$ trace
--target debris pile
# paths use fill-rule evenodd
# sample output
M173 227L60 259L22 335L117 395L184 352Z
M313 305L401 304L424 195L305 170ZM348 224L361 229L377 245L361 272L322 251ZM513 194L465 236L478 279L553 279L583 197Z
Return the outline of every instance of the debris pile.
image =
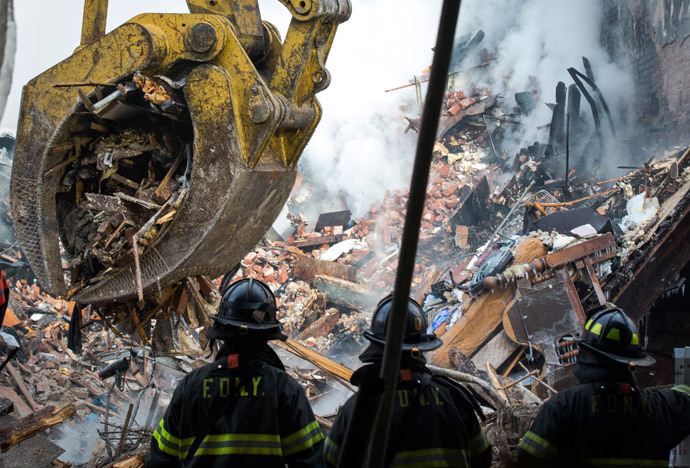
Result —
M131 81L120 83L113 92L94 103L78 88L86 114L94 120L83 132L74 135L65 143L52 146L51 152L65 152L65 160L47 173L62 173L57 204L62 244L68 259L71 287L67 296L72 297L85 286L97 283L112 270L135 262L148 246L152 245L173 219L186 194L192 165L192 125L180 95L164 81L136 73Z
M124 334L103 318L91 314L95 309L88 306L80 310L76 302L57 299L43 293L39 287L26 281L10 278L10 304L0 336L0 348L8 357L15 348L14 356L0 376L0 403L10 428L1 434L5 460L28 449L16 443L54 424L62 423L51 430L47 437L40 435L41 443L54 449L48 452L55 458L67 449L68 458L73 464L56 461L64 466L110 466L117 461L138 460L147 451L155 425L159 422L177 384L185 374L212 361L208 354L203 355L193 332L176 342L183 347L165 356L156 354L150 345L142 345L142 338L136 330ZM325 396L334 394L342 388L334 385L343 369L315 368L301 361L288 366L289 373L304 387L311 402L315 404ZM70 348L75 314L80 316L82 350L77 356ZM298 350L308 360L308 350ZM326 414L322 424L330 424ZM197 346L189 350L183 346Z

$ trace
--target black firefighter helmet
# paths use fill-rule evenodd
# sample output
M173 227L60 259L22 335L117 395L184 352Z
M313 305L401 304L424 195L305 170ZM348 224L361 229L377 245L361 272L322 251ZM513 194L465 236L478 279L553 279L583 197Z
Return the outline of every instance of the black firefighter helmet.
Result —
M427 323L421 306L413 299L409 297L408 301L404 335L402 346L402 351L413 351L417 350L423 352L434 350L441 346L442 342L439 338L432 334L426 334ZM379 302L373 315L372 320L371 327L363 332L363 336L372 342L385 345L388 321L392 309L393 299L392 295L388 295Z
M584 332L579 345L617 363L643 367L653 366L656 362L654 358L643 352L637 327L628 315L621 309L610 303L606 303L591 316L586 323Z
M240 335L253 336L262 339L283 339L287 338L281 332L281 327L276 317L276 299L267 284L255 279L250 278L239 280L231 284L223 291L218 314L209 316L216 322L206 333L207 339L225 339Z

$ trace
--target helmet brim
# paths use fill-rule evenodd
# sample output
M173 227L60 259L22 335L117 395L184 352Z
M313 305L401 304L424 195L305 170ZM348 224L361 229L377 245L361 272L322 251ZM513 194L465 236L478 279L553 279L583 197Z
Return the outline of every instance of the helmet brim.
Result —
M656 360L652 356L642 353L641 355L633 357L627 356L623 356L604 351L584 341L580 341L578 345L620 364L627 365L631 363L638 367L645 368L654 366L656 364Z
M416 343L409 343L403 342L401 347L402 351L411 351L416 349L422 352L426 352L434 350L440 347L443 343L441 339L434 335L425 334L421 336L420 342ZM367 339L372 342L378 343L385 346L385 340L379 339L369 330L365 330L362 335Z
M289 337L281 332L279 328L269 329L255 329L251 330L247 329L247 332L242 332L240 328L233 325L229 326L224 324L216 323L206 331L205 335L208 340L231 340L243 336L248 337L253 339L269 341L272 340L279 340L284 341Z
M216 322L224 325L236 327L241 328L246 328L252 330L270 330L274 329L279 330L281 329L280 323L268 323L260 324L236 320L215 314L213 314L208 317Z

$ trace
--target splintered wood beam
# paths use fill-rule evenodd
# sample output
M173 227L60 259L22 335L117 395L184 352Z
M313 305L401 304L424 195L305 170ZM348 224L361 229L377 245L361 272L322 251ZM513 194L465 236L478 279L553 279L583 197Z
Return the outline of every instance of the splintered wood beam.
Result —
M43 407L37 403L33 398L31 394L27 389L21 376L11 363L8 363L6 366L8 372L15 381L20 391L27 401L32 410L37 411Z
M15 445L23 441L32 437L37 433L64 421L73 416L76 412L76 407L74 403L57 408L53 406L46 407L19 420L0 428L0 451L5 452Z
M298 343L288 338L285 342L277 340L272 341L273 344L313 364L317 367L331 376L337 381L353 392L356 392L348 383L353 373L353 371Z
M599 302L602 307L606 302L606 298L603 292L595 272L592 262L589 258L585 258L584 262L586 269L591 281Z
M554 268L579 260L584 257L613 248L615 248L615 242L611 233L607 233L581 243L547 255L544 258L549 268Z

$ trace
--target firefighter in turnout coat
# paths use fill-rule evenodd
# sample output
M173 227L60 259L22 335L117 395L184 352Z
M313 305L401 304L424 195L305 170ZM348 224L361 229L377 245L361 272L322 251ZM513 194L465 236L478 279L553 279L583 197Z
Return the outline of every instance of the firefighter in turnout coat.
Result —
M588 319L580 342L578 360L573 371L580 383L553 396L543 404L535 421L518 445L518 456L522 466L607 467L635 467L668 466L670 450L690 434L690 387L683 385L664 390L638 389L633 372L636 367L651 367L656 360L642 351L637 327L623 311L612 304L607 304Z
M492 450L476 416L482 412L472 394L462 386L444 377L432 376L421 353L438 348L442 343L437 336L426 334L426 321L421 307L414 300L409 299L399 378L396 390L386 461L386 466L414 467L433 466L444 466L482 468L491 466ZM381 300L373 316L371 328L363 334L372 343L358 358L367 365L357 370L351 377L351 382L357 386L371 373L378 375L382 364L387 322L392 306L392 295ZM352 396L339 411L326 442L325 455L327 466L336 467L347 428L353 412L356 396Z
M146 467L226 467L230 466L253 467L323 467L323 435L303 390L286 372L278 356L268 345L268 340L285 338L276 319L276 301L267 285L257 280L244 279L230 285L223 294L219 314L210 317L216 322L206 335L210 340L223 340L223 345L217 353L215 361L188 374L175 389L172 399L152 438L150 456L146 463Z

